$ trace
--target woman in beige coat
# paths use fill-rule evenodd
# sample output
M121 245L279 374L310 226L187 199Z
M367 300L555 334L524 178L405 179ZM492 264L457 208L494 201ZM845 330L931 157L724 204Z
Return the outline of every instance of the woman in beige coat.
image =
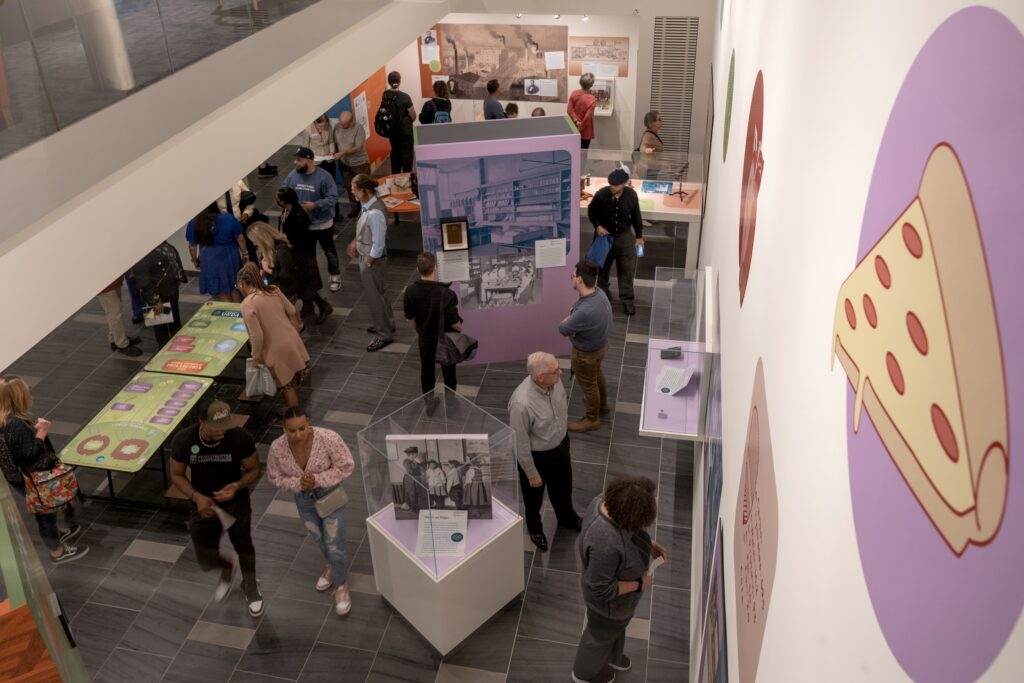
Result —
M308 373L309 355L299 335L302 323L294 307L277 287L265 285L260 268L255 263L247 263L238 274L237 287L244 297L241 308L244 321L250 337L253 361L258 366L264 365L270 370L287 406L298 406L297 386Z

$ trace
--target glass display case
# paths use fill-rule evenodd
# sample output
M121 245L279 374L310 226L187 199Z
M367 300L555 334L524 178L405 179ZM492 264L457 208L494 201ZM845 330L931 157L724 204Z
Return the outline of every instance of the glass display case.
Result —
M659 153L646 154L635 150L620 148L591 148L583 151L580 194L581 210L586 210L594 194L607 184L607 177L614 169L621 168L629 174L631 187L637 192L642 216L647 221L687 224L685 230L687 245L685 267L691 270L697 268L703 202L705 189L703 174L704 164L702 155L664 151Z
M453 391L444 389L410 402L393 413L367 426L358 433L360 467L366 492L368 536L378 591L442 654L449 651L524 590L522 519L519 514L519 487L513 429Z
M19 504L5 481L0 480L0 634L0 681L88 681L89 676L58 598L52 588L18 508Z
M657 267L655 276L640 427L640 435L689 440L703 440L711 362L718 349L714 333L714 291L709 285L714 282L710 268L695 270Z

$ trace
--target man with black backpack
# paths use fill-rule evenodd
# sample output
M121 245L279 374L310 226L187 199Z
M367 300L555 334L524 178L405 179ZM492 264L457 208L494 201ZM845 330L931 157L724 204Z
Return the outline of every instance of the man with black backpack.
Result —
M399 72L393 71L388 74L388 82L390 89L383 94L382 101L375 117L374 126L378 134L389 139L391 146L391 170L392 174L411 172L413 168L413 121L417 118L411 97L406 93L400 90L401 76Z

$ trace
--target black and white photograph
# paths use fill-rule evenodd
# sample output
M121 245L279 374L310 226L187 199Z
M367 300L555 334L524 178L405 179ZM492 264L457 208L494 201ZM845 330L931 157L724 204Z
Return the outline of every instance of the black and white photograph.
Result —
M568 27L562 26L472 24L441 24L441 59L444 73L457 83L457 90L452 93L453 99L483 99L486 95L486 83L492 79L498 80L503 92L503 99L566 102L568 95L565 68L548 70L545 60L545 52L566 52L568 48ZM537 79L551 79L557 81L555 90L549 95L543 95L535 82L532 93L529 84Z
M466 510L470 519L488 519L492 518L491 497L491 466L487 435L441 435L421 436L389 435L386 439L388 464L395 515L397 520L418 520L420 509Z
M496 308L537 304L542 302L543 284L542 271L536 267L534 255L531 251L528 255L470 258L470 278L463 286L460 305L465 309Z
M466 216L458 217L442 219L440 223L443 251L469 250L469 225Z
M434 160L419 163L419 185L425 250L433 251L449 250L448 244L451 237L444 229L448 221L466 220L470 256L532 254L537 240L564 239L567 252L570 248L572 201L578 201L578 189L574 194L571 181L572 161L568 151L555 151L499 155L468 159Z

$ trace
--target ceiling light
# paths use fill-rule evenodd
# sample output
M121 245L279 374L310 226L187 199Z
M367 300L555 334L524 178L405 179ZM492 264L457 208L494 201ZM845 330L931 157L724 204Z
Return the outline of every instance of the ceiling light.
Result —
M521 19L523 15L521 12L517 12L516 14L515 12L515 16L517 19Z
M560 14L555 14L553 18L557 20L560 19Z
M582 21L585 22L589 20L589 15L586 15L586 14L582 16Z

